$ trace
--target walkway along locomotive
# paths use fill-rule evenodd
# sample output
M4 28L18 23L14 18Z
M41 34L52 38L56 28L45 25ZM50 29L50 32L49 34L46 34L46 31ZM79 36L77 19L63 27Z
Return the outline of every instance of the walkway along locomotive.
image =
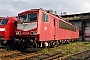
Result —
M77 40L79 37L79 32L78 27L75 26L70 23L63 20L59 17L53 14L47 12L41 9L33 9L29 10L22 12L18 14L18 18L17 29L15 28L13 32L17 34L9 38L5 45L7 46L7 45L15 49L23 49L28 50L26 49L30 48L30 51L32 47L33 49L34 50L41 47L52 47L56 45L60 45L60 43L65 42L71 41L73 40ZM10 33L12 30L9 31L9 32Z

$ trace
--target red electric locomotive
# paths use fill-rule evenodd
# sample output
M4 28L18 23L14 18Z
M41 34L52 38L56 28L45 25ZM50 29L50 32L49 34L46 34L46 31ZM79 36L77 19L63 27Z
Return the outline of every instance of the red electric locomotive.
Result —
M16 34L15 39L13 39L16 44L13 45L18 45L16 46L21 47L25 49L26 48L32 48L45 47L49 46L49 47L53 46L58 45L62 42L67 42L73 40L75 40L79 38L79 32L78 27L75 26L70 23L63 20L59 17L56 16L56 15L49 13L48 13L45 11L41 9L33 9L29 10L22 12L18 14L18 20Z
M10 37L16 36L15 30L17 29L17 18L13 17L1 17L0 20L0 42L2 46L4 44L12 38Z

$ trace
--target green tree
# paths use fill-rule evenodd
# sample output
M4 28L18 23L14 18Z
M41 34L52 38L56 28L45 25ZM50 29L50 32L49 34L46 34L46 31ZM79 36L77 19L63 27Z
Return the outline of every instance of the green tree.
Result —
M51 14L52 13L53 15L53 10L49 9L51 10L49 10Z
M67 13L65 12L63 12L63 15L67 15Z
M54 14L57 15L57 13L58 12L54 11Z
M62 15L62 12L59 14Z

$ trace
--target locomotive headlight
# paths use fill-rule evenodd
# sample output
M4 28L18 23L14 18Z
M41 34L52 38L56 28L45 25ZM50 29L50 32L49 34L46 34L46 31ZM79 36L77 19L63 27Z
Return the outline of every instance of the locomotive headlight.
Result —
M33 31L29 34L33 35L37 35L37 32L35 31Z
M22 32L16 31L16 35L20 35L21 33Z
M37 32L35 31L32 33L35 35L37 35Z

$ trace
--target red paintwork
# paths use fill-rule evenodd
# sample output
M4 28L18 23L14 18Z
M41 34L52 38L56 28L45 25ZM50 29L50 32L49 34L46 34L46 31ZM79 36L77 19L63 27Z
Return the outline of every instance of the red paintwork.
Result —
M76 32L59 28L59 20L62 20L63 21L61 18L57 17L55 15L52 15L53 14L48 13L40 9L37 9L37 10L29 10L21 13L17 15L20 16L25 14L33 13L33 12L37 12L38 13L38 21L36 21L37 22L37 27L35 29L29 30L27 32L31 32L31 31L37 31L38 35L34 36L33 35L23 35L22 33L21 35L18 35L18 37L23 37L24 36L24 37L39 37L39 40L38 41L62 40L62 39L74 39L74 38L79 38L79 30L78 30L78 27L75 26L77 29L76 29ZM44 13L47 14L49 16L49 22L44 22L42 21L42 13ZM17 31L26 32L22 30L19 30L19 29ZM55 19L55 24L56 24L56 26L54 26L54 19ZM67 22L68 24L73 25L71 23ZM66 21L65 22L66 22ZM74 26L74 25L73 26ZM54 37L55 36L55 37Z
M6 25L0 25L0 28L5 28L5 30L4 31L0 31L0 37L5 38L5 40L10 40L10 38L11 36L15 36L16 35L15 31L17 27L18 26L14 26L15 21L17 21L17 18L13 17L2 17L4 18L0 18L0 20L4 19L8 19L8 21ZM2 34L3 34L3 35L2 36Z

